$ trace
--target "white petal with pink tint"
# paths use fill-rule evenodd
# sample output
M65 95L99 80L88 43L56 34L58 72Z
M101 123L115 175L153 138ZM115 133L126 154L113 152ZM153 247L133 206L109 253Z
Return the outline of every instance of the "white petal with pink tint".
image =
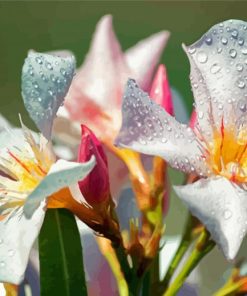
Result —
M168 31L161 31L161 32L154 34L147 38L139 42L134 46L125 52L125 56L127 60L128 65L132 72L132 76L138 83L143 90L148 90L150 85L155 68L159 61L170 34Z
M214 178L202 179L192 184L181 186L175 186L174 188L178 196L186 203L193 215L197 217L202 222L212 235L212 237L222 250L227 259L231 260L235 258L245 235L247 231L247 209L246 204L247 196L247 192L225 178L221 177L216 177Z
M203 176L207 175L207 168L202 156L202 148L201 144L191 129L185 125L178 123L175 118L171 116L160 106L150 99L148 95L139 88L134 80L129 80L125 89L124 100L122 108L123 120L120 132L116 140L116 144L122 147L127 147L142 153L152 155L157 155L164 158L172 167L176 168L188 173L195 172L200 175Z
M82 102L83 96L91 99L95 103L101 107L105 108L106 103L111 106L119 106L119 101L124 81L130 73L127 66L126 62L119 43L112 28L112 18L110 15L106 15L101 19L97 25L89 51L83 64L76 75L73 87L77 89L82 95L80 99ZM68 100L73 99L71 97L72 93L69 93Z

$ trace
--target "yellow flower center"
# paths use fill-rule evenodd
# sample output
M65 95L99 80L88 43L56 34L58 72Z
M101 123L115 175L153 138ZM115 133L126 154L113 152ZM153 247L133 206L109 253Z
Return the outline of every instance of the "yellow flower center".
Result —
M36 144L30 132L26 131L25 135L26 145L23 147L14 147L1 153L0 160L0 168L7 176L0 175L0 211L4 215L9 213L15 208L23 205L27 197L46 175L55 160L53 155L49 148L49 144L43 143L40 145Z
M240 128L236 133L234 128L225 129L222 119L221 129L220 132L215 130L213 140L208 146L208 150L205 156L207 162L210 168L214 174L221 175L236 183L247 183L247 131L245 127Z

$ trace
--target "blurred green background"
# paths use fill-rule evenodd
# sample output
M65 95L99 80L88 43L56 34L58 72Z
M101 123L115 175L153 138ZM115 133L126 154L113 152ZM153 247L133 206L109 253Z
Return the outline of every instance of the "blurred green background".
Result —
M0 8L0 84L1 106L0 112L14 124L18 124L18 113L22 114L24 120L30 127L34 127L26 113L20 96L20 74L23 61L29 49L34 49L38 51L47 51L59 49L68 49L74 52L77 58L77 66L81 64L88 49L92 34L99 18L105 14L112 14L115 30L124 50L151 34L164 29L173 33L161 59L166 64L171 85L178 89L185 99L188 111L192 110L192 95L188 78L189 72L189 66L186 56L181 47L181 43L191 44L196 40L213 25L226 19L233 18L246 20L247 1L163 1L158 2L152 1L112 2L102 1L80 2L67 1L43 2L34 1L30 2L6 2L0 1ZM200 269L202 281L200 295L211 296L213 292L220 283L220 279L226 266L225 258L216 250L204 260ZM169 215L168 224L171 234L179 232L183 224L182 219L185 209L174 196L172 200L173 215ZM246 253L246 244L242 248L242 254Z
M20 88L20 74L23 61L29 49L34 49L38 51L46 51L58 49L71 49L77 57L77 64L80 65L88 49L90 40L96 24L100 17L109 13L113 15L114 27L124 50L139 40L148 36L153 33L163 29L168 30L172 33L169 43L163 54L162 61L167 65L170 81L183 95L187 103L189 110L191 110L192 96L188 77L189 69L187 59L181 47L182 42L189 44L195 41L214 24L229 18L246 19L247 2L212 1L165 1L161 2L149 1L142 2L138 1L106 1L76 2L69 1L65 2L59 1L49 2L27 1L23 2L17 1L0 1L0 38L1 42L0 51L0 78L1 112L14 123L18 123L17 112L24 114L25 122L28 118L21 101Z

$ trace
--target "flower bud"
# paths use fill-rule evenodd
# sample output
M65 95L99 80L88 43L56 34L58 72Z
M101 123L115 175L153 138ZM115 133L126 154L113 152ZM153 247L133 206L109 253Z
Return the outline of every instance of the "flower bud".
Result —
M171 115L174 115L174 111L172 97L171 91L168 80L165 66L162 63L158 68L158 69L153 80L150 92L150 96L155 102L163 107L166 111L168 113Z
M174 115L174 111L171 91L168 80L165 66L162 63L159 67L153 80L150 92L150 96L153 100L164 108L169 115ZM153 173L155 182L154 187L156 192L163 192L163 213L167 213L169 205L169 185L167 173L167 167L166 163L162 158L158 157L154 157L153 164Z
M102 146L99 141L90 129L83 125L81 125L82 136L81 137L81 141L78 152L78 162L87 162L93 154L96 159L96 164L94 168L88 176L83 180L79 182L79 187L82 194L87 202L91 205L97 205L108 200L110 196L110 189L108 169L107 159Z

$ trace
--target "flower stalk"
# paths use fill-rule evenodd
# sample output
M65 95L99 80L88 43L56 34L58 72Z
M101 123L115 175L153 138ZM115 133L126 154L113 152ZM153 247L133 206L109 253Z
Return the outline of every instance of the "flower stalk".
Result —
M195 246L189 257L185 263L182 269L174 281L164 293L163 296L171 296L176 295L176 294L179 290L185 281L186 279L192 271L206 254L207 254L212 250L215 245L215 242L210 239L210 235L208 231L204 229L196 242Z

